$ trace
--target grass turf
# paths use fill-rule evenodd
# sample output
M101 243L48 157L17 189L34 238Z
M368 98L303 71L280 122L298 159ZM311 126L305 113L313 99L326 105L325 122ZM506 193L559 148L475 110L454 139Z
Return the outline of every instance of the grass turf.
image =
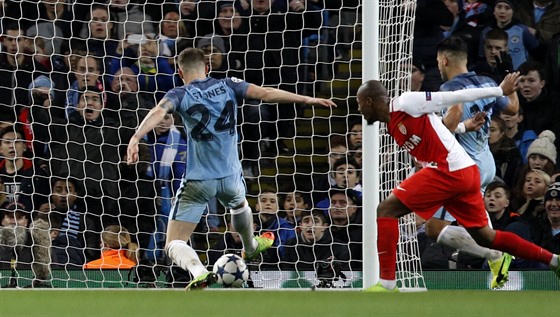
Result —
M432 291L416 293L384 294L374 294L355 291L256 291L250 290L228 291L195 291L187 292L176 290L0 290L0 317L38 316L43 317L87 316L104 317L151 316L155 317L176 316L257 316L262 317L285 316L311 316L316 317L339 316L396 316L417 317L450 316L454 317L493 316L523 317L528 316L558 316L560 309L559 293L554 291Z

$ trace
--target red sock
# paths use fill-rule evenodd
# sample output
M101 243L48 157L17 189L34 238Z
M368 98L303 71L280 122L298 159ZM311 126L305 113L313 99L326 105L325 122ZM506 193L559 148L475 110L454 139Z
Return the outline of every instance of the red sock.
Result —
M387 280L396 280L396 253L399 236L398 225L398 218L377 218L378 230L378 249L380 268L380 278Z
M496 235L491 247L493 249L504 251L516 257L544 263L549 266L553 256L552 253L524 239L513 233L496 230Z

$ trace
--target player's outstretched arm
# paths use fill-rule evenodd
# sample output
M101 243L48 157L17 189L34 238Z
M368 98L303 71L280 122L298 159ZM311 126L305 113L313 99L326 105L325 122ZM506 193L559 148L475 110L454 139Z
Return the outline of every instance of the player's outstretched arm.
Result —
M276 103L301 103L309 105L318 105L326 107L336 107L336 104L331 99L315 98L311 97L297 94L286 91L279 89L268 87L262 87L252 84L250 84L246 94L248 98L260 100L267 102Z
M137 130L130 140L128 145L127 152L127 164L135 164L138 160L138 145L140 141L147 133L155 128L162 120L168 111L171 103L166 99L164 97L156 107L152 108L145 118L140 124Z

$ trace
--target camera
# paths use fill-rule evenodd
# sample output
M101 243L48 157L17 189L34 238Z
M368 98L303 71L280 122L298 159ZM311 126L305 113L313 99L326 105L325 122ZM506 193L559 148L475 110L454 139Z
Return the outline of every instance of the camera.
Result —
M319 282L315 287L318 288L335 288L334 282L339 280L340 278L345 279L346 277L342 270L342 264L334 258L328 258L327 260L321 261L316 262L315 267L316 275Z

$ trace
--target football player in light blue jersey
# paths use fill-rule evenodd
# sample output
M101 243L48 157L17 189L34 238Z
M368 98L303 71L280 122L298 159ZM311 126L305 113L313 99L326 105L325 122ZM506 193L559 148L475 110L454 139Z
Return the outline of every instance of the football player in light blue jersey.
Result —
M509 114L516 114L519 108L519 102L515 91L512 95L496 98L487 98L455 105L448 109L444 116L443 121L447 128L455 132L456 138L479 168L481 180L481 195L483 195L487 185L494 180L496 170L494 160L488 144L489 130L492 115L494 111ZM463 227L449 225L456 220L441 207L426 224L426 230L429 237L442 244L488 260L493 274L492 288L502 288L508 278L508 272L511 256L500 252L479 246ZM455 37L451 37L439 43L437 56L439 70L445 83L441 86L440 91L452 91L470 88L497 87L497 85L492 79L482 76L478 76L473 72L468 72L467 61L468 50L465 41Z
M127 164L135 164L138 160L138 144L145 134L152 130L163 118L166 113L177 112L182 118L188 137L187 166L182 185L175 198L168 224L165 250L170 259L182 268L189 271L194 278L186 289L204 288L216 281L216 275L208 270L201 262L197 254L187 243L192 233L200 220L207 202L214 196L231 211L233 228L240 234L243 243L245 260L251 259L270 247L274 241L274 233L265 233L260 236L253 236L253 225L252 212L245 198L246 191L237 149L238 136L236 131L237 107L237 98L255 99L275 103L298 103L336 108L336 103L330 100L300 95L278 89L257 86L236 78L214 79L206 76L205 55L201 49L188 48L178 56L179 74L185 85L170 90L160 102L146 116L129 142L127 153Z

